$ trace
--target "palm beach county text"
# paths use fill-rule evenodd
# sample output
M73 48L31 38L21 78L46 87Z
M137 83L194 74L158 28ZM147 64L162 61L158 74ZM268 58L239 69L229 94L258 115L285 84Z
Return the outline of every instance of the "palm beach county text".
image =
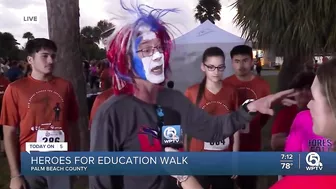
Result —
M88 165L188 165L188 157L184 156L175 156L177 157L169 156L164 157L148 156L119 156L115 157L101 156L61 156L57 157L55 156L51 157L47 156L38 156L36 157L31 157L30 161L31 165L30 171L37 172L41 171L43 172L47 171L48 172L69 171L74 172L80 172L87 171Z

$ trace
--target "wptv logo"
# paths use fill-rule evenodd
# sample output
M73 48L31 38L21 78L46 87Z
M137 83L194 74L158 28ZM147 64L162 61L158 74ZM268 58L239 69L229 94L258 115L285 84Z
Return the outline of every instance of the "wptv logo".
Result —
M311 152L307 154L306 158L306 162L308 165L307 167L306 165L306 170L310 170L312 171L314 170L319 171L323 169L323 165L321 161L321 159L318 153L314 152Z
M162 129L162 140L163 144L178 144L184 141L180 141L182 140L182 134L181 127L179 125L176 125L172 126L163 126Z

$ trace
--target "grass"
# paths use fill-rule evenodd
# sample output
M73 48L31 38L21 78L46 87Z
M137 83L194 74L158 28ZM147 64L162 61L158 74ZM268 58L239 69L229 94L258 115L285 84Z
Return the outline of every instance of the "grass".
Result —
M2 157L0 157L0 189L8 189L9 180L9 171L6 158ZM263 140L263 151L269 151L271 150L270 146L271 128L271 124L272 120L270 120L267 124L262 131ZM258 189L267 189L273 184L277 181L277 176L261 176L258 183ZM273 75L271 76L264 76L263 78L268 81L271 87L271 91L274 92L276 91L277 81L277 76ZM85 177L81 177L76 183L74 189L86 189L88 185L87 182L87 178Z

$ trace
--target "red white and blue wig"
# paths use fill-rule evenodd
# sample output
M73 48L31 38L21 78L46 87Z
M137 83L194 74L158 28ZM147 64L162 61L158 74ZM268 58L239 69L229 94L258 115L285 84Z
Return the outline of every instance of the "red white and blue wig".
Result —
M144 75L144 69L141 60L137 55L138 47L143 38L141 36L143 28L147 28L152 32L154 32L161 43L163 49L164 61L164 69L165 75L169 70L169 59L172 46L172 40L171 35L168 30L168 24L161 20L162 17L171 12L178 12L178 9L156 9L146 5L141 4L128 8L122 0L121 1L121 7L128 12L131 19L123 20L120 26L116 26L115 30L109 38L107 53L107 57L111 65L111 74L113 78L113 85L112 87L115 95L124 94L133 94L134 88L134 72L139 78L146 79Z

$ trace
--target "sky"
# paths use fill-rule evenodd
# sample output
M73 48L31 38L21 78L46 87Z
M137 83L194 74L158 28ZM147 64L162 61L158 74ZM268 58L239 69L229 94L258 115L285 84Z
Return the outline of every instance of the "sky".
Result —
M45 0L0 0L0 32L11 32L21 45L25 45L26 39L22 39L23 33L30 31L36 37L34 38L41 37L48 38L48 31L46 5ZM175 37L182 35L191 30L200 24L194 19L194 10L199 0L140 0L138 1L156 8L177 8L181 11L176 14L170 14L164 17L164 21L173 24L179 30L175 32ZM109 20L113 22L112 18L116 17L116 15L121 15L126 12L121 11L119 0L79 0L80 12L80 27L89 26L95 26L99 20ZM232 20L237 11L228 6L234 2L234 0L221 0L222 7L221 16L221 21L216 22L216 25L225 30L236 35L240 36L241 34L240 30L234 26ZM30 23L24 23L22 22L24 15L37 15L39 20L38 24ZM133 0L123 0L127 3L135 1Z

